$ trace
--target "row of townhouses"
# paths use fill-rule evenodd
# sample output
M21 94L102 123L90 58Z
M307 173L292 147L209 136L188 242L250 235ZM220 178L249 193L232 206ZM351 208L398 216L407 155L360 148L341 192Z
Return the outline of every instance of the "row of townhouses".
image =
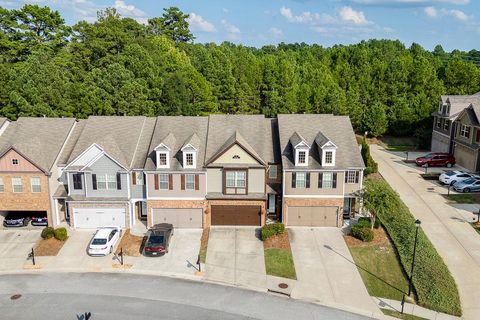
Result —
M127 228L142 224L148 226L158 223L171 223L178 228L204 228L213 225L264 225L268 219L279 220L290 226L341 226L355 209L357 196L362 186L364 166L349 118L345 116L323 115L280 115L276 118L266 118L261 115L211 115L206 117L111 117L93 116L83 120L68 118L20 118L16 121L0 120L0 212L18 211L27 214L32 211L46 212L51 226L69 225L73 228L94 228L107 225L117 225Z
M449 153L455 156L457 164L473 172L480 171L480 158L479 154L480 146L480 92L473 95L459 95L441 96L437 110L432 114L434 119L431 146L432 151Z

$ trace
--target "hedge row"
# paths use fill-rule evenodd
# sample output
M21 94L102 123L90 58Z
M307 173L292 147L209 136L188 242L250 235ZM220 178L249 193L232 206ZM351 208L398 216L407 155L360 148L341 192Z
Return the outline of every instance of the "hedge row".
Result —
M68 236L66 228L62 227L55 229L51 227L46 227L42 230L41 237L44 239L49 239L53 237L55 237L57 240L64 241L68 238Z
M455 282L444 262L422 230L420 228L418 236L417 250L414 273L412 282L418 298L418 303L426 308L458 316L462 314L459 295ZM396 192L392 189L388 183L382 180L367 180L365 186L364 203L367 208L378 216L396 247L404 270L410 271L415 235L415 220Z

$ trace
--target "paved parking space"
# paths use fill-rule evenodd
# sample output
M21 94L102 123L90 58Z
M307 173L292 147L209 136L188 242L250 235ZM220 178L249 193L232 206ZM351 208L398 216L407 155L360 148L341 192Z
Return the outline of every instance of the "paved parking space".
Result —
M288 229L293 257L297 275L297 282L291 296L295 298L316 301L321 303L346 305L354 308L376 313L380 312L368 293L346 244L344 240L341 229L324 227L318 228L297 227Z
M263 245L262 241L258 237L259 229L254 227L212 227L210 230L206 261L206 279L238 285L253 288L265 290L266 286L266 274Z
M9 228L11 229L0 230L0 271L7 271L17 269L22 269L28 254L40 238L41 230L33 230L15 229Z
M197 270L196 264L200 246L200 240L203 229L175 229L169 248L169 253L159 257L126 257L125 262L133 265L132 269L159 271L168 274L179 274L194 275Z

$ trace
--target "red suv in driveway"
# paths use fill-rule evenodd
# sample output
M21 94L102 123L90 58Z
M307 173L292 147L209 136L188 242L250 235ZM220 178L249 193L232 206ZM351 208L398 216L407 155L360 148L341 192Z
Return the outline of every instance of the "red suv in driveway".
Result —
M416 158L416 164L419 166L442 166L451 167L455 164L455 160L454 156L447 153L429 153L422 157L420 157Z

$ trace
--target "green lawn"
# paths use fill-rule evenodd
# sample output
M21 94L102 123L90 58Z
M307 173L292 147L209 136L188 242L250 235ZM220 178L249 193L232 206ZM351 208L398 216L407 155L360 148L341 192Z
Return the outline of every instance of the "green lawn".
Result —
M480 225L476 223L471 223L471 225L477 232L478 233L480 234Z
M406 314L402 314L399 312L388 309L383 309L382 307L381 311L386 315L401 319L408 320L428 320L428 319L421 317L416 316L414 315Z
M445 197L448 199L448 200L464 204L471 204L480 203L480 195L475 193L465 193L461 194L451 194Z
M416 149L416 147L411 145L387 145L386 148L389 151L394 151L398 152L403 151L411 151Z
M364 246L349 246L350 251L357 266L361 276L370 295L380 297L397 300L402 300L403 292L408 292L408 282L405 276L392 246L390 243L386 244L368 244Z
M268 248L264 250L266 270L266 274L274 276L281 277L292 279L296 279L296 274L292 255L290 250L273 248Z

